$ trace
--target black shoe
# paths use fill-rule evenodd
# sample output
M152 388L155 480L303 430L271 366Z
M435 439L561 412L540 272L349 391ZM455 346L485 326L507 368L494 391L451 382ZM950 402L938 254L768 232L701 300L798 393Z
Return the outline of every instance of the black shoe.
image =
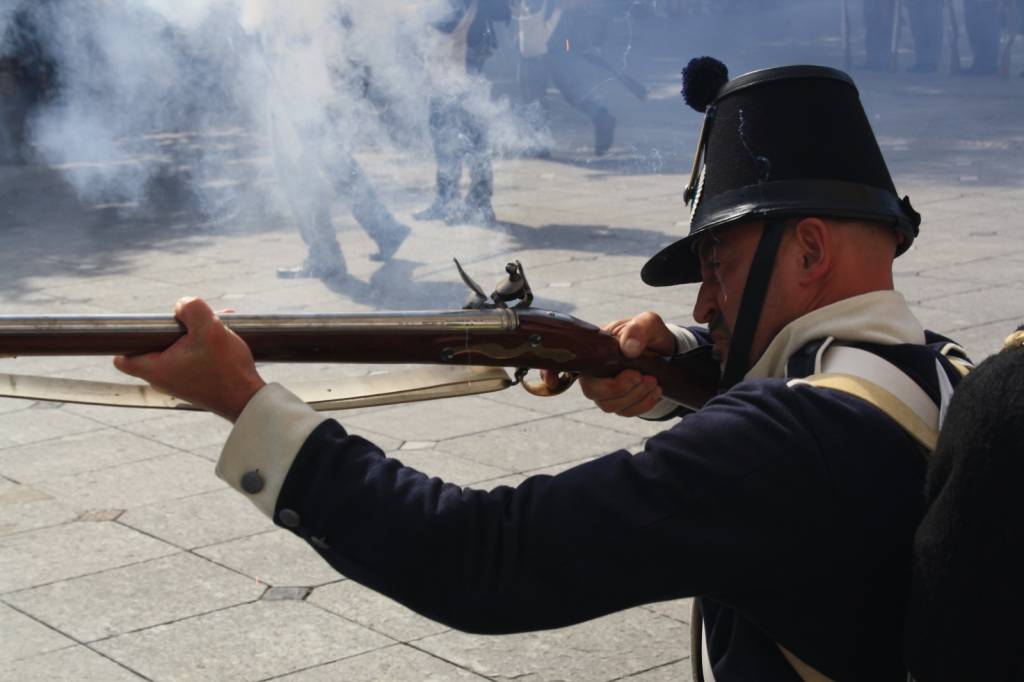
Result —
M347 271L344 263L322 264L313 265L307 260L298 266L290 267L277 267L276 274L279 279L339 279L347 276Z
M610 148L614 140L614 136L616 121L614 117L606 111L602 111L594 120L595 132L595 156L603 156Z
M400 223L393 221L383 235L373 237L377 244L378 252L370 255L369 258L373 261L389 261L410 233L410 228Z

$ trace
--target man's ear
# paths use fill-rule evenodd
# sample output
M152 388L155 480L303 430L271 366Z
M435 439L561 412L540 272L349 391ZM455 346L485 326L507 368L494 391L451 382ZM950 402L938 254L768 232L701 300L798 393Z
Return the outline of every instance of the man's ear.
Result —
M808 283L819 279L830 270L832 262L832 248L831 232L828 225L820 219L814 217L801 219L794 228L794 237L800 264L801 282Z

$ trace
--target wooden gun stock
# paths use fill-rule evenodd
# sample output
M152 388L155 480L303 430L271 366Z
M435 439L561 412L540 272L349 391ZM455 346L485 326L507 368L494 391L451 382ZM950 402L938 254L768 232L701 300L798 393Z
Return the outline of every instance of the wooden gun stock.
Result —
M221 319L248 344L258 362L285 362L463 365L555 370L564 373L611 377L628 368L656 377L665 396L695 410L717 393L718 367L707 348L669 360L651 353L632 360L621 355L617 339L591 324L557 312L534 309L499 308L486 310L280 315L221 315ZM0 316L0 356L128 355L162 351L174 343L185 331L173 317L164 315Z

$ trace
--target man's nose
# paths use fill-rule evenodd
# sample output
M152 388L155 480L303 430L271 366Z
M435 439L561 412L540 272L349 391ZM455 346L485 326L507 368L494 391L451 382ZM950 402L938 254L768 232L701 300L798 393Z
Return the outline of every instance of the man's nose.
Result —
M717 311L713 289L715 288L705 280L700 287L693 311L693 317L696 322L703 324L709 324L714 317Z

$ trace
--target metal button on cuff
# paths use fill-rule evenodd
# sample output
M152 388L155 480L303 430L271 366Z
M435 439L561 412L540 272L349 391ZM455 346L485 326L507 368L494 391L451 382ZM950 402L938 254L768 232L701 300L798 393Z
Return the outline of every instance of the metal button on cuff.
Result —
M258 469L245 472L242 476L240 482L241 487L244 492L254 495L259 493L264 487L264 480Z
M298 513L291 509L286 508L278 512L278 519L283 526L293 529L298 527L301 523L301 519Z

